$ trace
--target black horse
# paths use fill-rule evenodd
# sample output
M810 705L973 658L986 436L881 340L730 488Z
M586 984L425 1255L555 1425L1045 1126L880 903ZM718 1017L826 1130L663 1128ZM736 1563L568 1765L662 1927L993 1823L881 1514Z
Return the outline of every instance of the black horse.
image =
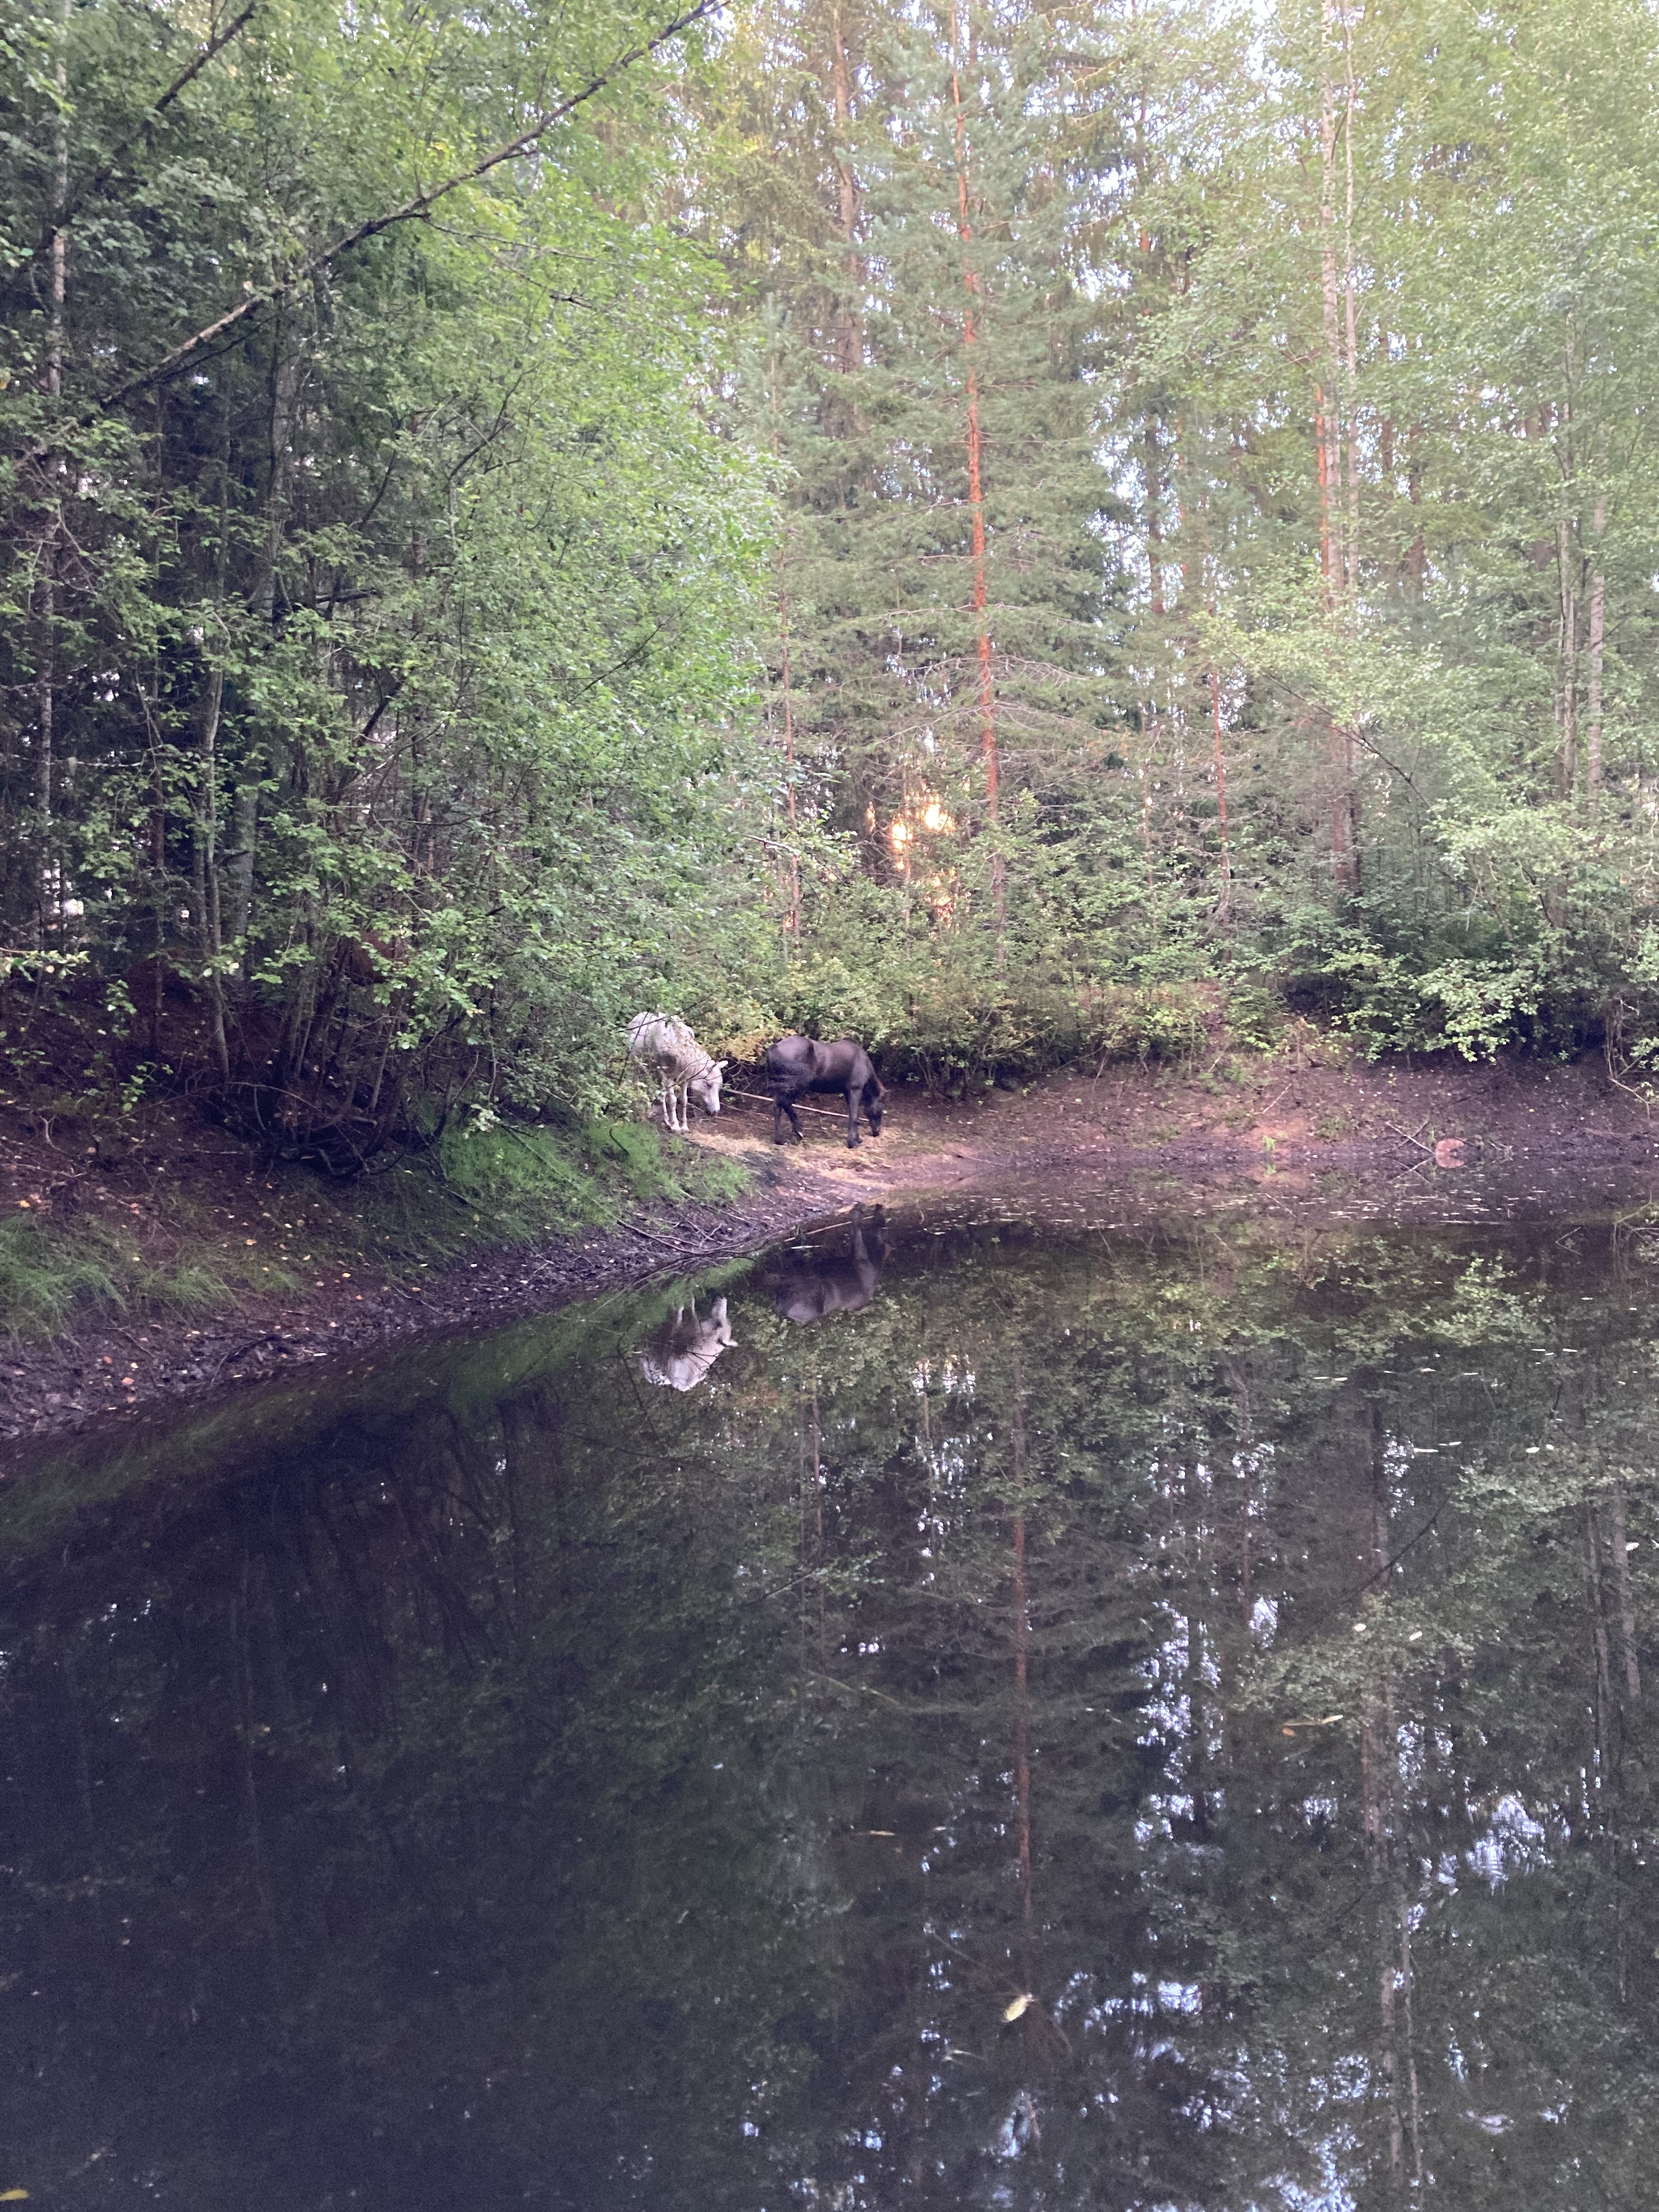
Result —
M850 1037L825 1042L788 1034L768 1050L767 1065L775 1106L774 1142L785 1143L781 1118L787 1114L798 1139L805 1141L793 1101L807 1093L840 1092L845 1096L848 1119L847 1142L848 1148L860 1146L859 1116L862 1108L872 1136L880 1135L884 1090L863 1047Z
M860 1206L853 1215L850 1253L820 1249L798 1261L792 1253L771 1279L770 1287L776 1310L785 1320L807 1325L839 1312L859 1312L873 1300L890 1247L884 1211L878 1207L867 1218Z

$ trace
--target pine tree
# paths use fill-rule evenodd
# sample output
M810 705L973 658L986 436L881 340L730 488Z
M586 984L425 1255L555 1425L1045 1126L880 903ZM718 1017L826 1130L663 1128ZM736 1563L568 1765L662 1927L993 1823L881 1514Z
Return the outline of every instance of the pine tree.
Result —
M1108 563L1100 532L1111 498L1094 452L1098 416L1089 306L1075 280L1071 203L1054 123L1033 96L1049 63L1042 19L957 11L864 33L844 72L827 21L826 97L808 131L817 130L817 219L765 272L767 309L747 355L747 420L786 469L772 687L774 725L785 730L832 824L860 842L866 868L915 918L930 915L1006 954L1039 886L1018 854L1054 831L1118 709Z

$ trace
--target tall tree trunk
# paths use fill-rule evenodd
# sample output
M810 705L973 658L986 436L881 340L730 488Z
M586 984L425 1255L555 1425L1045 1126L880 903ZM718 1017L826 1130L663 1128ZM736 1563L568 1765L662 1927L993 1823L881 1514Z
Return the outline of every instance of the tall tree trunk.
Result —
M967 463L972 534L972 595L976 631L981 761L985 779L987 814L994 836L1000 826L1000 763L991 641L988 620L978 379L974 349L977 342L975 305L978 288L971 261L963 258ZM969 180L969 156L961 93L957 56L961 33L957 9L953 0L951 20L951 87L957 160L959 239L966 247L972 240ZM1006 952L1006 877L1002 854L994 850L991 872L999 963Z
M1630 1574L1627 1507L1623 1480L1615 1480L1612 1492L1614 1565L1626 1686L1632 1704L1640 1701L1641 1684L1634 1603Z
M1316 385L1314 425L1315 428L1316 479L1318 494L1320 563L1328 607L1334 598L1333 580L1336 554L1333 533L1331 449L1325 386L1322 381Z
M1605 577L1602 544L1606 526L1606 496L1598 495L1594 509L1595 564L1590 580L1588 647L1589 656L1586 746L1587 791L1592 819L1599 810L1602 778L1603 703L1602 700L1605 618Z
M1322 352L1316 411L1321 442L1322 543L1328 601L1333 601L1343 581L1345 564L1338 511L1342 477L1342 450L1340 411L1342 374L1336 242L1336 89L1328 63L1334 20L1334 0L1322 0L1322 61L1320 124L1321 191L1319 223L1322 333Z
M1351 556L1342 524L1343 465L1342 394L1352 380L1352 363L1344 362L1340 289L1347 289L1350 337L1352 315L1351 271L1340 289L1336 237L1336 88L1329 61L1337 23L1334 0L1322 0L1320 142L1321 188L1319 225L1323 356L1316 404L1320 441L1319 471L1322 562L1328 611L1347 592ZM1337 890L1352 890L1358 884L1358 800L1354 781L1354 750L1351 731L1338 726L1334 717L1329 720L1328 741L1333 775L1330 840L1333 881ZM1352 452L1352 424L1347 425L1350 455Z
M1026 1473L1023 1364L1016 1354L1012 1367L1012 1442L1015 1474L1015 1496L1011 1532L1012 1552L1012 1596L1014 1657L1014 1708L1013 1747L1017 1849L1022 1899L1022 1918L1029 1932L1033 1912L1030 1714L1029 1670L1030 1629L1025 1499Z
M1344 584L1351 595L1357 592L1359 536L1359 469L1358 463L1356 308L1357 280L1354 255L1354 163L1353 130L1356 98L1352 16L1346 4L1341 19L1346 65L1345 104L1345 155L1346 185L1343 287L1346 349L1347 520Z
M801 921L801 889L794 764L795 758L786 507L778 542L778 583L785 799L788 825L789 848L787 876L787 903L785 925L787 936L798 943ZM771 447L775 462L780 453L780 414L777 353L775 347L770 360L769 394L772 419Z
M265 528L253 579L252 604L267 627L274 625L278 565L285 532L292 466L291 446L301 365L293 333L286 319L278 324L273 340L276 349L271 382L270 436ZM248 950L245 940L252 926L259 803L258 780L249 763L236 789L234 807L234 844L228 871L232 888L231 940L243 944L244 973L247 969Z
M41 534L34 595L37 637L35 787L37 937L43 945L62 919L62 886L55 876L54 774L58 733L56 725L56 647L58 559L63 529L63 482L68 465L64 453L53 453L47 465L53 482ZM53 215L48 272L47 326L44 383L53 429L57 430L63 387L66 294L69 179L67 49L71 0L61 0L54 76L57 102L54 126Z
M1220 870L1221 884L1218 915L1224 924L1231 919L1231 865L1226 775L1223 736L1219 672L1212 665L1209 678L1211 696L1213 763L1216 782L1220 848Z
M833 0L830 9L832 101L837 142L835 156L837 180L837 216L844 245L848 298L840 319L838 364L843 375L851 375L861 366L864 349L863 293L866 275L857 244L860 196L848 143L852 112L852 81L839 0Z
M1559 520L1557 551L1559 617L1557 708L1559 789L1561 797L1571 803L1577 792L1578 766L1577 714L1578 613L1571 527L1565 514Z
M1419 521L1406 555L1407 573L1415 599L1420 603L1425 589L1426 575L1426 540ZM1414 425L1407 434L1407 497L1413 508L1420 510L1423 501L1423 470L1419 456L1422 433L1420 425Z
M217 743L222 708L223 668L220 661L210 668L198 713L197 777L192 817L193 902L198 944L210 998L211 1043L221 1077L228 1079L229 1066L225 1021L223 979L219 964L222 950L220 884L216 849L217 822Z
M218 855L218 740L222 720L224 675L221 639L210 645L205 634L203 643L209 647L208 672L198 712L197 771L192 813L193 905L198 947L208 986L210 1012L210 1042L222 1079L228 1080L229 1070L222 973L222 895ZM227 579L229 468L231 431L228 410L222 409L218 514L213 568L213 620L221 622Z

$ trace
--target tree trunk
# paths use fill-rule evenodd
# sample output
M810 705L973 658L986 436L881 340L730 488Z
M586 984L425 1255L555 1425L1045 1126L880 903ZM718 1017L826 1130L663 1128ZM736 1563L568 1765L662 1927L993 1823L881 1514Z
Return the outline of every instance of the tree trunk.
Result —
M228 1079L229 1068L224 1014L223 980L218 965L222 950L219 872L216 853L217 796L216 749L222 704L223 668L218 664L208 674L199 714L197 775L192 820L193 902L198 945L210 997L211 1043L222 1078Z
M963 320L965 357L967 462L972 534L972 593L976 633L981 761L985 779L987 814L994 836L1000 824L1000 764L991 643L988 620L978 380L974 349L978 339L974 307L978 288L971 263L964 258L963 279L967 296ZM957 10L953 0L951 21L951 82L957 173L958 233L964 247L972 241L969 183L969 153L957 59L960 33ZM1006 878L1002 854L994 849L991 872L999 964L1006 953Z
M1231 868L1225 762L1224 750L1219 672L1213 665L1210 672L1210 681L1214 769L1218 799L1221 885L1218 915L1224 924L1230 921L1231 900Z
M1350 595L1357 592L1359 533L1359 471L1358 467L1356 310L1356 276L1353 236L1354 212L1354 165L1353 130L1356 94L1351 15L1345 5L1342 21L1346 70L1345 106L1345 153L1346 187L1343 288L1345 319L1347 468L1347 520L1344 583Z
M222 1079L228 1080L229 1070L222 974L222 894L218 854L218 740L222 719L224 678L222 659L210 659L198 714L197 777L192 812L193 903L198 945L210 996L211 1044ZM221 451L218 515L213 579L213 608L217 619L224 600L228 543L230 427L228 412L223 416Z
M1321 191L1319 222L1323 354L1316 407L1321 444L1322 553L1328 603L1333 603L1342 581L1345 568L1336 504L1340 495L1342 459L1340 398L1341 368L1335 224L1336 116L1335 88L1328 62L1334 21L1333 0L1322 0L1322 64L1320 123Z
M1559 602L1559 678L1556 715L1558 733L1558 768L1559 795L1571 803L1577 792L1578 762L1577 704L1578 645L1577 639L1577 602L1570 522L1565 514L1559 520L1557 554Z
M1594 818L1599 808L1603 772L1602 761L1603 713L1602 696L1605 620L1605 574L1601 544L1606 526L1606 495L1598 496L1595 506L1593 527L1595 542L1595 566L1591 576L1588 641L1589 659L1586 744L1587 786L1590 814Z
M1336 88L1328 61L1337 21L1333 0L1322 0L1320 142L1321 176L1320 217L1322 360L1316 404L1320 446L1321 553L1327 611L1333 611L1349 586L1351 555L1342 526L1343 456L1342 392L1352 387L1352 362L1344 362L1336 246ZM1352 734L1331 720L1328 732L1333 775L1330 843L1334 887L1350 892L1358 886L1358 807ZM1348 291L1348 329L1352 333L1352 270L1341 288ZM1349 256L1351 259L1352 147L1349 131ZM1351 464L1352 458L1352 422L1347 427ZM1357 501L1357 476L1352 495Z
M857 248L860 196L847 142L851 116L851 73L843 33L842 16L838 0L831 0L830 21L832 48L832 99L837 142L835 157L837 179L837 216L845 247L848 298L840 317L839 366L843 375L851 375L862 365L864 345L862 301L866 272Z
M1407 574L1415 599L1421 603L1426 576L1426 542L1420 523L1415 531L1406 556ZM1421 426L1413 426L1407 434L1407 497L1413 508L1420 509L1423 500L1423 471L1418 454L1421 439Z
M67 459L60 451L47 464L54 482L41 534L35 591L37 652L34 781L38 941L44 944L62 919L62 888L54 870L54 770L56 749L56 646L58 557L63 527L63 483ZM69 182L67 43L71 0L61 0L54 78L58 99L54 128L53 224L49 257L47 325L44 385L55 430L63 392Z
M789 837L786 934L798 944L801 921L801 888L794 767L795 752L791 663L790 607L787 561L787 520L780 530L778 556L778 588L783 729L784 786ZM775 461L778 457L780 446L777 377L778 365L775 348L771 357L769 386L773 427L771 443Z
M277 349L271 383L270 435L265 529L253 580L252 604L268 627L275 622L277 569L284 536L291 475L291 441L300 380L301 365L286 320L278 325L274 341ZM232 886L231 942L242 944L244 974L247 974L248 950L246 942L253 919L253 891L259 805L258 779L246 769L235 792L234 811L234 842L228 871Z
M1029 1672L1030 1631L1025 1501L1026 1457L1024 1417L1024 1393L1022 1364L1016 1355L1012 1370L1012 1441L1015 1481L1014 1510L1012 1518L1012 1586L1014 1673L1013 1759L1017 1847L1022 1899L1022 1918L1029 1933L1033 1912L1030 1712Z
M1334 596L1334 576L1339 554L1334 532L1333 512L1332 437L1325 386L1322 381L1316 386L1314 418L1319 517L1319 559L1327 607L1332 604Z
M1613 1516L1614 1565L1626 1685L1632 1703L1638 1702L1642 1694L1638 1646L1637 1626L1629 1565L1629 1546L1626 1498L1622 1481L1616 1481L1613 1487Z

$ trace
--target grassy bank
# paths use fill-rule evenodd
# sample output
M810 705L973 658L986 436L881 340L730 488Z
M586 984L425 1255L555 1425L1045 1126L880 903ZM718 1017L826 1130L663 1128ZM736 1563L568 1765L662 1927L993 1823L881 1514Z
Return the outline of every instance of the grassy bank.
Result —
M357 1294L413 1279L485 1250L528 1247L611 1228L632 1207L668 1207L685 1199L730 1203L747 1187L742 1167L664 1139L654 1127L598 1119L574 1128L505 1126L446 1134L421 1153L390 1155L350 1181L331 1181L301 1165L267 1163L222 1132L204 1130L183 1113L161 1110L137 1126L51 1125L25 1115L0 1138L8 1199L0 1226L0 1340L26 1345L101 1319L221 1315L252 1300Z

